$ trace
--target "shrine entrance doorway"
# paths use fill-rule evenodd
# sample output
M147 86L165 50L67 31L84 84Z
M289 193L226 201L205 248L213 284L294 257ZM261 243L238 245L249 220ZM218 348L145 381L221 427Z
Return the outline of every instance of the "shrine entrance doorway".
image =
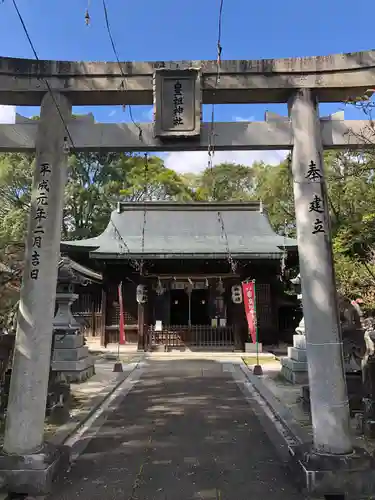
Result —
M207 289L193 289L191 295L191 325L210 325L209 304L209 294Z
M170 292L170 325L180 325L187 326L189 323L189 297L184 289L172 289Z

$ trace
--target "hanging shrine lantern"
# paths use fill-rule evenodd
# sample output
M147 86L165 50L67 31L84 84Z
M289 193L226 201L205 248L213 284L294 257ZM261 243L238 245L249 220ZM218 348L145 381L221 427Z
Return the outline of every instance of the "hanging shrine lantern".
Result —
M141 284L137 285L136 293L136 297L137 303L142 304L146 303L147 301L147 287L144 285Z
M160 279L158 279L158 283L155 290L157 295L159 296L163 295L166 290L162 283Z
M233 303L237 304L241 304L243 299L242 294L242 289L240 285L233 285L231 289L232 299Z

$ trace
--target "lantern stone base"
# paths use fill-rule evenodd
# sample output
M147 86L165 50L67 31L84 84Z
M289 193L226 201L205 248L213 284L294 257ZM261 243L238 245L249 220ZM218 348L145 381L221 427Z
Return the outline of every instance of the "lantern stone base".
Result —
M281 358L281 375L289 382L293 384L304 384L308 383L307 359L306 350L306 339L305 335L293 335L293 347L288 347L288 356Z
M254 343L246 342L245 345L245 352L248 353L254 353L259 352L257 353L262 353L262 343L258 343L258 351L257 349L257 345Z
M81 334L69 334L63 335L59 334L55 334L51 366L52 371L59 372L59 376L60 380L71 383L76 383L83 382L95 374L94 359L90 354L88 347L84 345L84 336Z
M69 466L70 458L70 449L65 446L57 447L47 442L39 452L27 455L8 455L3 452L0 453L0 485L1 491L11 494L26 495L35 497L51 494L53 481L58 474L66 471ZM9 498L14 498L10 494Z
M81 359L77 361L52 361L51 366L52 371L59 372L59 379L66 382L71 383L77 383L84 382L95 374L95 369L93 357L89 356L88 357Z
M84 345L84 336L81 334L54 334L54 349L73 349L81 347Z
M352 453L347 455L342 455L320 454L313 450L311 444L304 444L290 450L292 455L292 468L295 473L295 477L303 488L310 495L318 497L326 497L330 495L336 495L348 498L372 498L375 493L375 461L373 457L363 449L359 448L354 449Z
M53 351L52 362L69 361L78 361L89 358L89 349L86 345L81 347L68 349L61 348L63 349L54 349Z

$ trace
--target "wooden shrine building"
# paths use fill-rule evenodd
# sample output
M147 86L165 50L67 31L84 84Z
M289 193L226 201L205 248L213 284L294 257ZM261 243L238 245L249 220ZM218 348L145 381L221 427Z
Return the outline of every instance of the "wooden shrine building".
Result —
M61 251L75 262L102 274L102 279L78 290L79 298L73 306L74 314L84 320L87 326L87 336L96 337L103 345L119 341L119 284L121 283L125 323L126 343L137 343L140 349L149 348L151 344L163 344L168 347L243 349L248 337L244 305L233 303L231 288L247 278L256 279L257 315L260 341L265 344L276 343L279 335L279 312L283 299L283 289L280 279L281 258L286 252L290 263L297 260L297 241L276 234L272 229L266 213L259 202L223 203L200 203L148 202L144 203L119 203L103 233L96 237L84 240L61 242ZM147 300L144 304L137 303L136 292L139 284L146 286ZM232 258L235 264L235 271L231 263Z

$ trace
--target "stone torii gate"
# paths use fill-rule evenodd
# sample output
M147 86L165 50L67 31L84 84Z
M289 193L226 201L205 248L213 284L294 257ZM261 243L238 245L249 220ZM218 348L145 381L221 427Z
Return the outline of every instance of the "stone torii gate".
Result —
M217 62L202 61L122 63L122 72L117 63L48 61L0 58L0 104L41 106L40 120L36 122L19 116L14 125L0 125L0 151L36 151L36 159L15 352L3 452L0 458L0 478L8 491L42 495L49 492L53 473L62 459L61 451L43 442L44 410L47 390L64 190L67 174L67 144L72 140L77 151L181 151L208 150L212 139L210 123L201 123L201 104L289 103L289 117L267 113L264 122L216 123L214 129L214 150L292 150L292 166L304 313L307 335L307 350L313 429L313 446L299 448L293 452L305 475L309 490L326 494L374 483L371 459L362 451L353 451L349 428L349 410L344 376L340 327L338 315L322 154L323 149L358 148L364 145L368 121L345 121L342 113L319 119L318 102L340 102L363 95L375 86L375 51L317 57L246 61L223 61L220 66L220 78L217 82ZM90 116L71 119L72 105L149 105L154 104L155 120L153 124L99 124ZM332 478L332 470L336 470L336 483Z

